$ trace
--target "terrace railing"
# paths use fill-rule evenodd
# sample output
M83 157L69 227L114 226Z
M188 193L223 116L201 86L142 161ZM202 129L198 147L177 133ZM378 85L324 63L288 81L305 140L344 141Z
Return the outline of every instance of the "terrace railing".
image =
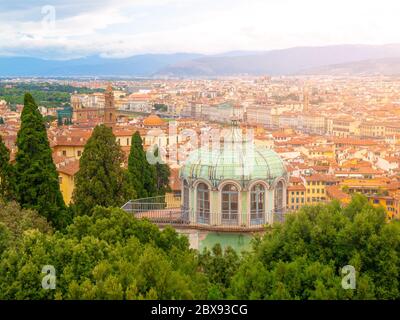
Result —
M166 194L165 196L161 196L132 200L127 203L121 208L127 212L131 213L137 218L145 218L156 224L163 225L186 226L203 229L227 231L258 231L263 230L265 225L268 220L268 216L250 214L250 223L242 224L239 223L239 214L233 215L232 213L198 212L181 206L181 199L180 195ZM277 210L272 213L274 222L284 222L286 213L285 210Z
M166 195L153 197L143 198L139 199L131 200L125 204L122 208L126 211L134 214L151 211L158 210L172 209L176 209L180 208L181 204L181 196L167 193Z
M166 195L132 200L128 201L122 208L122 209L138 218L146 218L155 223L170 224L189 224L189 212L181 207L181 195L167 194Z

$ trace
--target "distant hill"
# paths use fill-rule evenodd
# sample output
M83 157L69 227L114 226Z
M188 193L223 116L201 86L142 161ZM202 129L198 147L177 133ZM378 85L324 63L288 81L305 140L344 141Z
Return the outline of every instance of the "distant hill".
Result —
M194 53L158 54L145 54L119 59L108 59L97 56L64 61L46 60L26 57L0 57L0 76L96 76L155 77L165 76L178 77L208 77L242 75L284 75L321 73L334 74L366 74L377 73L390 74L398 69L398 59L400 59L400 43L390 45L343 45L312 47L298 47L286 49L256 52L252 51L235 51L214 55L203 55Z
M183 60L189 60L201 57L201 54L183 53L177 53L173 54L146 54L133 56L128 58L112 59L95 56L80 59L66 60L48 60L26 57L0 57L0 76L148 76L169 65L177 63Z
M213 76L245 74L254 75L283 75L296 74L308 69L320 67L329 65L353 62L371 59L380 59L390 57L400 57L400 45L384 45L380 46L364 45L339 45L337 46L311 47L300 47L256 53L245 55L242 53L238 56L222 56L204 57L188 61L183 61L160 70L159 74L174 76Z
M389 58L366 60L342 64L338 64L325 66L317 68L313 68L302 71L300 74L311 75L353 75L357 76L376 75L400 75L400 56L395 58Z

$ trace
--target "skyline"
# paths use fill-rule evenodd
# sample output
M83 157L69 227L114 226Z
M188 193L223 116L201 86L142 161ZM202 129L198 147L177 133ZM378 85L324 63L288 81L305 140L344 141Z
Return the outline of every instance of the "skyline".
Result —
M254 0L249 3L241 0L228 1L222 0L217 2L194 0L187 1L171 0L132 1L124 0L111 1L107 0L81 2L76 0L65 3L59 0L26 1L25 4L0 2L0 56L28 56L49 59L67 59L95 55L106 57L125 57L147 53L195 52L205 54L216 54L233 51L264 51L303 46L320 46L342 44L385 44L400 43L400 36L396 32L399 26L395 16L400 4L393 0L377 1L371 0L362 2L356 1L349 3L343 0L327 3L310 0L305 4L292 0L263 2L259 0Z

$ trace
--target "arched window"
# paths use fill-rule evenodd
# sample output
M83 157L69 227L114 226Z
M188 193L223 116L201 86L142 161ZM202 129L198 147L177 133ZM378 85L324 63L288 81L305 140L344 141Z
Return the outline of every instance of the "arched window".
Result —
M183 183L183 208L184 210L188 210L189 208L189 188L188 184L186 180L184 180Z
M204 183L200 183L197 187L197 212L198 222L201 223L209 224L210 220L210 199L209 190L208 186Z
M222 192L222 224L238 224L238 202L239 194L238 190L236 186L232 184L228 184L223 187Z
M252 187L250 195L251 196L250 200L251 210L251 224L262 224L264 223L265 201L265 189L263 185L261 184L256 184L256 185Z
M283 211L284 207L283 202L283 187L284 189L283 181L279 181L276 186L275 190L274 199L274 205L275 217L276 217L278 221L283 221Z

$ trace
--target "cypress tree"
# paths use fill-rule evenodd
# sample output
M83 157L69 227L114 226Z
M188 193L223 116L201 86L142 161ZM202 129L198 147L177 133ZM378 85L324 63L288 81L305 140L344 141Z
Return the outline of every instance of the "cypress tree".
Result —
M130 184L128 179L127 172L121 166L124 157L122 152L111 129L103 125L98 125L94 130L84 149L80 161L80 169L75 178L75 187L73 195L73 201L77 215L82 215L89 214L94 207L98 205L106 207L115 206L119 207L129 200L135 198L135 191Z
M10 163L10 153L4 143L1 134L0 137L0 198L7 201L14 200L15 198L15 180L14 167Z
M132 185L136 191L137 198L142 198L155 196L157 195L156 184L157 186L155 167L148 162L146 158L146 154L143 148L142 140L140 135L137 130L132 137L132 143L131 147L128 161L128 165L129 177Z
M167 163L161 163L157 162L154 166L154 168L155 166L157 191L158 195L165 195L166 192L170 192L171 190L170 186L169 185L170 169ZM154 155L157 159L159 156L159 149L157 145L155 149Z
M52 158L52 154L48 139L43 117L40 113L36 104L31 94L27 93L24 97L24 106L21 117L21 127L17 136L17 145L18 149L16 157L16 163L15 167L17 199L22 207L36 210L57 228L62 228L70 221L69 216L59 187L58 174Z

